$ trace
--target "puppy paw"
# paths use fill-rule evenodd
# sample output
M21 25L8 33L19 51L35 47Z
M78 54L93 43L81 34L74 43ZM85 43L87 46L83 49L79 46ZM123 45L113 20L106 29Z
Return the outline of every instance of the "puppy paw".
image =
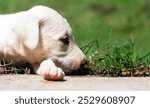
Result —
M61 68L56 67L56 66L53 61L49 60L46 60L41 63L37 73L41 75L44 79L49 80L62 80L63 79L65 75Z

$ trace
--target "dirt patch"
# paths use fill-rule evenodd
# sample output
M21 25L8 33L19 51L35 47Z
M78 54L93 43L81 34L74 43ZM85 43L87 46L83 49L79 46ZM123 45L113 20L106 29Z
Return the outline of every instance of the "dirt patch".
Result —
M142 67L140 68L139 68L135 71L121 71L117 73L113 72L111 73L107 71L102 70L104 71L98 70L96 71L98 72L94 72L88 68L82 68L77 71L74 71L70 73L65 74L69 76L75 75L73 76L79 76L77 75L81 76L82 74L82 76L87 75L93 75L101 77L150 77L150 68L148 67ZM115 69L114 70L115 72Z

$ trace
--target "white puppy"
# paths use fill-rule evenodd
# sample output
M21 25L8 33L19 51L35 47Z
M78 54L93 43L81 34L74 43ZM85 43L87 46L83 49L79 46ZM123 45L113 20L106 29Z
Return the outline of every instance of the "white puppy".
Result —
M32 65L35 72L41 75L46 79L51 80L59 80L63 78L64 76L64 72L69 72L73 70L75 70L79 68L81 64L85 62L85 56L79 48L78 48L72 35L72 31L69 25L65 19L59 14L54 10L44 6L36 6L30 9L30 10L12 14L0 15L0 59L4 58L8 62L12 60L15 62L27 61L28 62Z

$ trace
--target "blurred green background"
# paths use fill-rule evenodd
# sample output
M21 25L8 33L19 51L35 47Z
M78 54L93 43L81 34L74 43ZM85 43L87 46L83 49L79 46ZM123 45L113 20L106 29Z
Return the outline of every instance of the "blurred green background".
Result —
M43 5L48 6L56 10L67 19L71 26L78 45L81 47L90 42L97 36L98 36L97 41L98 39L99 45L95 45L92 49L91 52L107 43L108 41L113 42L117 41L124 42L131 38L132 37L134 37L136 45L140 50L141 53L149 52L150 50L150 46L149 48L150 42L150 0L4 0L0 0L0 13L3 14L12 13L20 11L26 10L36 5Z

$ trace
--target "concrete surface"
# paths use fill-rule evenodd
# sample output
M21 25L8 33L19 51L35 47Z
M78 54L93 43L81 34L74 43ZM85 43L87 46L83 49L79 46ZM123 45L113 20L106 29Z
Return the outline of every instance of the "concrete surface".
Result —
M150 77L133 77L119 78L121 77L115 78L100 77L88 76L66 76L64 81L47 81L45 80L41 77L37 75L0 75L0 90L30 90L28 91L35 90L40 90L61 91L68 90L70 91L75 90L82 91L80 90L91 91L95 90L98 91L103 91L101 90L107 91L118 90L122 91L129 90L133 90L137 91L144 90L150 90Z

